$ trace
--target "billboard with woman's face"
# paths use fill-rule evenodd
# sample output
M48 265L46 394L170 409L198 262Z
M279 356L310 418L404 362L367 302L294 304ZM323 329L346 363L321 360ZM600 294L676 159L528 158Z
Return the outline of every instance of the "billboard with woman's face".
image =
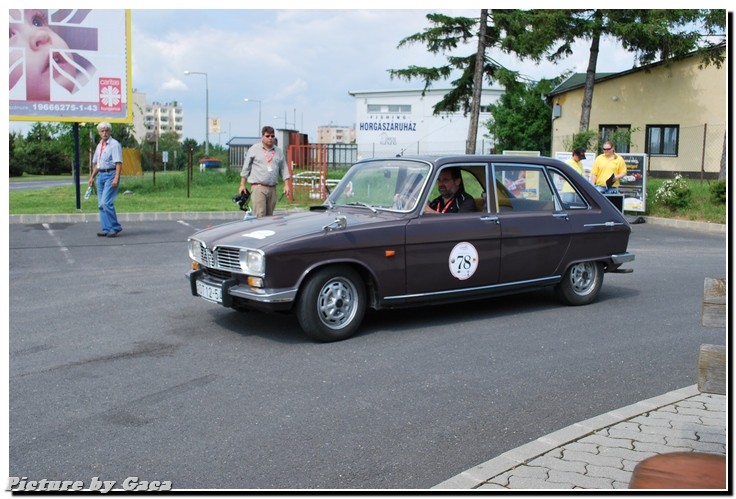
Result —
M44 121L93 121L128 122L132 121L131 96L130 11L98 9L9 9L9 120Z

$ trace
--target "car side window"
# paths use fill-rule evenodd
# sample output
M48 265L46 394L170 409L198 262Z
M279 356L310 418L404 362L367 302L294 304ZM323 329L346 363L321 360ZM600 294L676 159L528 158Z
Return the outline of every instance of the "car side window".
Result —
M588 205L583 196L578 191L572 182L563 174L559 171L554 169L548 169L553 184L557 190L563 205L563 209L587 209Z
M486 195L484 187L476 176L470 171L469 171L459 166L462 179L463 190L474 199L475 205L475 212L481 212L486 211ZM440 196L437 180L435 182L429 195L428 199L433 200ZM486 170L482 170L483 174Z
M483 187L475 176L470 172L463 170L462 172L463 182L466 192L474 198L476 206L476 211L483 212L481 211L486 211L485 202L485 193Z
M513 211L555 211L555 197L543 169L529 166L497 165L494 167L496 208L498 212Z

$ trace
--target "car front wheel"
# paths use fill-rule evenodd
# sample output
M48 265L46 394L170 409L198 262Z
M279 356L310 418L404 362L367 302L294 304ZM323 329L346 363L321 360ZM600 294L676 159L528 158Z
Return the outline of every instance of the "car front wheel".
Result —
M304 332L312 338L319 341L337 341L349 338L356 333L365 313L367 305L366 290L360 275L354 270L346 266L335 266L321 269L308 279L301 292L296 309L297 318Z
M594 301L602 286L604 272L602 263L596 262L583 262L571 266L566 272L560 283L555 287L556 295L566 304L575 306L588 304Z

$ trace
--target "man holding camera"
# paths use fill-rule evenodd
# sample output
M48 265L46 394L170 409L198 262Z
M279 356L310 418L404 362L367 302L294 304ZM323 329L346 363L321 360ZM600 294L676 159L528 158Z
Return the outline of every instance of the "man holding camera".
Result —
M284 180L284 194L288 197L291 192L291 177L285 156L282 150L274 145L275 139L275 131L273 127L264 126L262 130L262 139L261 144L254 144L247 152L241 174L240 194L246 192L246 182L251 184L251 198L254 216L260 217L273 215L277 201L276 188L280 175Z

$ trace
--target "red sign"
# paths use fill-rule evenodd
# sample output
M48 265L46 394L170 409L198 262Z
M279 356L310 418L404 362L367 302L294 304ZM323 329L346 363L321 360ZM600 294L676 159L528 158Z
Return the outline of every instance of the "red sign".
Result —
M99 79L99 101L100 111L105 112L120 112L122 109L122 82L120 78L103 78L105 77Z

